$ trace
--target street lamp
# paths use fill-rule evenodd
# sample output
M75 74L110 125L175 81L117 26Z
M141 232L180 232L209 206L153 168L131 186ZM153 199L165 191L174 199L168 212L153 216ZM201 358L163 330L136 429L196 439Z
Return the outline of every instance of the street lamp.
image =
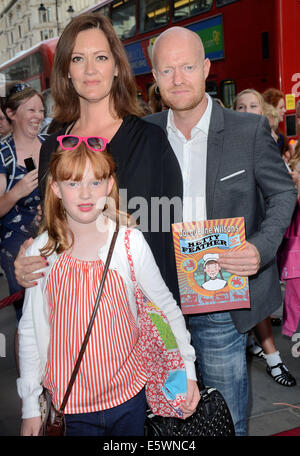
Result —
M73 18L73 13L75 13L74 9L73 9L72 5L70 5L67 10L66 12L67 12L71 21Z

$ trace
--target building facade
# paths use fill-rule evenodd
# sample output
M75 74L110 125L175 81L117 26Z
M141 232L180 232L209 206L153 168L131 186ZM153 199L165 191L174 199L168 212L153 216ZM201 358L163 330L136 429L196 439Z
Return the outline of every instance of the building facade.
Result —
M0 64L14 57L19 53L28 49L38 43L46 39L59 36L66 25L71 19L73 15L78 13L88 7L98 3L97 1L85 0L47 0L41 3L39 0L0 0Z

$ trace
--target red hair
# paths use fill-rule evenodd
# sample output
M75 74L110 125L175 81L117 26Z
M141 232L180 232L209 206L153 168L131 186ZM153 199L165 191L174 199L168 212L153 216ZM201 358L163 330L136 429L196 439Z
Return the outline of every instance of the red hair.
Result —
M272 105L276 108L278 104L281 99L284 99L284 95L283 92L277 89L273 88L270 88L266 90L262 95L266 103L268 103Z

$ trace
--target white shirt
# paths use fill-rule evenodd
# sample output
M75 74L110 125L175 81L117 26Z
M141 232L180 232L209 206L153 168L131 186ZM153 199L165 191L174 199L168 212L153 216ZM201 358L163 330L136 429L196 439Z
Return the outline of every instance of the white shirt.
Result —
M180 165L183 181L183 222L193 221L206 220L206 171L207 149L207 141L210 121L212 108L212 101L210 96L206 94L208 102L205 112L197 124L193 128L191 132L191 138L187 139L177 128L174 123L174 114L170 108L168 113L167 128L168 138Z

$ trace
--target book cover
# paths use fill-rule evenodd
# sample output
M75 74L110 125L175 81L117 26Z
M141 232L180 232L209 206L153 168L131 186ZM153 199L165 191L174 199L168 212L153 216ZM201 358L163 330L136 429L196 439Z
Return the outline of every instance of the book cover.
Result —
M217 262L220 253L230 249L236 250L245 248L246 241L245 236L244 217L220 219L193 222L176 223L172 225L177 270L181 303L182 314L189 314L231 310L241 308L250 308L248 278L232 274L220 267Z

